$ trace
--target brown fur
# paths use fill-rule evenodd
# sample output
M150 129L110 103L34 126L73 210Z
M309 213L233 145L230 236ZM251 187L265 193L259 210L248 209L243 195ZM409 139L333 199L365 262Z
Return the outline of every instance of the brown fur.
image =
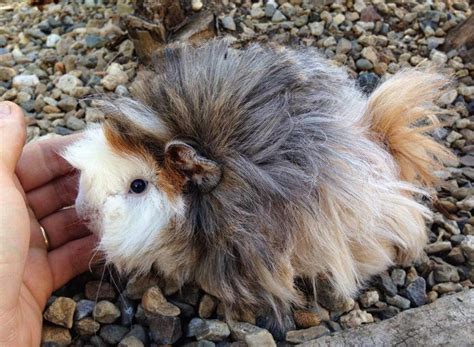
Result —
M385 144L396 160L400 169L400 176L403 180L424 185L433 185L437 180L433 172L442 168L441 163L456 161L456 157L447 149L433 140L426 133L441 126L435 115L436 111L433 107L433 103L442 93L442 88L447 84L444 76L424 71L409 70L398 74L379 87L369 99L365 121L370 122L370 130L376 133L375 137Z

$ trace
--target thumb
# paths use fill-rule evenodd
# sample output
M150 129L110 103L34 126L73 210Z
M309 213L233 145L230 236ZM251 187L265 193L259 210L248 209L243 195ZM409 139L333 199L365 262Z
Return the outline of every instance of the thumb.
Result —
M13 174L15 170L15 167L24 146L26 134L24 117L21 108L15 104L10 102L0 102L0 170L5 170L9 173Z

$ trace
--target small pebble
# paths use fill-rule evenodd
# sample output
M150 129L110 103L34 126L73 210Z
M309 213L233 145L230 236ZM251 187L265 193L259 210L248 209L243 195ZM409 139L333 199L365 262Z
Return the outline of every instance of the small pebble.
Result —
M72 328L73 324L73 320L74 314L76 307L75 301L69 298L65 297L58 297L47 309L44 314L44 318L48 321L55 324L68 328Z
M329 329L324 326L315 326L313 327L299 330L289 331L286 334L286 341L293 344L304 343L313 340L330 333Z
M98 322L103 323L112 323L116 321L120 316L121 315L120 311L114 304L109 301L102 300L104 301L99 301L96 305L93 312L93 316Z

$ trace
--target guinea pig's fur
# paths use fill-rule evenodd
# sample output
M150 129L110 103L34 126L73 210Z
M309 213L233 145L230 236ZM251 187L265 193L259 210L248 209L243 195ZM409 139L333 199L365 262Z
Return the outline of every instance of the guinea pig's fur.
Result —
M219 40L197 48L182 44L166 48L151 71L146 73L135 89L133 98L118 97L102 101L106 117L105 122L86 131L82 139L68 148L63 156L82 172L77 207L101 237L99 248L105 252L108 261L125 273L145 273L155 267L164 278L179 286L192 281L222 301L229 318L271 311L278 317L304 302L294 283L297 277L314 283L322 276L329 279L337 294L353 296L365 281L396 263L406 263L417 257L426 242L424 219L431 213L413 197L424 192L421 186L433 183L433 170L438 167L438 160L446 160L452 154L423 133L430 129L425 120L433 114L432 104L448 81L439 74L412 69L400 72L378 87L370 97L364 96L342 68L334 66L311 49L294 50L278 47L254 45L240 51L229 48L227 41ZM135 195L128 187L135 178L149 182L145 192Z

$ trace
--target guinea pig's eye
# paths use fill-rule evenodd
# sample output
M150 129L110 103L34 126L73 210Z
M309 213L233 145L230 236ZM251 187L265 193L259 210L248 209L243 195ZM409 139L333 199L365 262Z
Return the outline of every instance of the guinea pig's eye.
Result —
M139 194L145 191L146 187L147 187L147 183L145 180L141 179L136 179L132 181L130 185L130 192L132 193Z

